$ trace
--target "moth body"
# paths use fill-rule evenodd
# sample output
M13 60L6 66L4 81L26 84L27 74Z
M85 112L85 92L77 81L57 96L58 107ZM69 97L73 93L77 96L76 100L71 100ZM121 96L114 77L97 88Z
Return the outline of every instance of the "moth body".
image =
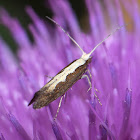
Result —
M38 109L42 107L46 106L53 101L64 94L72 85L80 79L87 69L88 65L91 61L91 57L86 54L83 54L81 58L74 61L67 66L63 69L54 77L45 85L38 91L35 94L33 98L30 102L29 105L33 103L34 101L33 107L34 109Z

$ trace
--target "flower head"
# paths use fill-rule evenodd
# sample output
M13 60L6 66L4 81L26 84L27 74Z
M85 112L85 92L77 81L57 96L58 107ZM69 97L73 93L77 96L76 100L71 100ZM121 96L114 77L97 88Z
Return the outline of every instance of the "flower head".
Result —
M17 54L15 57L2 38L0 38L0 125L0 139L56 139L108 139L139 139L139 128L140 114L138 110L140 93L139 86L139 62L139 32L140 26L138 9L136 1L129 5L122 1L122 5L126 8L128 13L134 22L134 30L128 33L124 28L114 34L97 49L93 55L92 61L89 67L92 75L91 81L92 83L92 89L87 93L89 86L88 81L83 79L78 81L66 94L66 96L62 103L56 122L53 119L57 111L59 100L59 98L46 107L35 111L30 105L28 108L28 104L34 93L42 87L50 79L44 75L52 77L72 61L80 57L80 50L75 46L61 29L57 27L53 27L47 22L39 18L32 8L27 7L26 10L33 22L29 27L35 42L31 42L27 34L20 24L17 19L13 18L3 9L1 8L0 23L7 27L18 46ZM104 10L98 1L85 0L87 8L89 14L90 32L86 34L82 32L77 21L76 17L67 1L63 1L49 0L50 5L54 13L54 18L62 27L66 28L83 49L87 53L91 51L96 44L100 42L108 35L109 31L106 26L106 22L103 15ZM115 0L115 5L108 0L105 4L110 20L109 22L111 26L115 25L117 23L123 25L124 21L119 2ZM94 94L95 92L102 103L102 107Z

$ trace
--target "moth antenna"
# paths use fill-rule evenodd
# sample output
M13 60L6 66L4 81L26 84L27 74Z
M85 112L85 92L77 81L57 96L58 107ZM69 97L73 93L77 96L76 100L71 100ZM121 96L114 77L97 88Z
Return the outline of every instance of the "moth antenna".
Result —
M119 30L123 27L128 26L128 24L124 24L126 25L119 26L114 30L106 37L98 44L95 46L93 50L89 53L88 52L89 57L96 49L98 47L104 42L113 34L118 30Z
M60 28L61 28L61 30L65 33L66 33L66 34L77 47L78 45L78 47L82 52L84 55L85 53L79 44L68 34L58 23L51 18L47 16L45 17L54 23Z

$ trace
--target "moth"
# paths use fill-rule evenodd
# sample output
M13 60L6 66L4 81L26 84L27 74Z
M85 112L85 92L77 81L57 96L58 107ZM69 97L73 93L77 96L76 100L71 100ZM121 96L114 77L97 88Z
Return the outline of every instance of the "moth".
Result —
M34 109L39 109L46 106L55 100L59 97L64 95L66 91L70 88L80 79L85 77L88 79L91 89L91 84L88 75L85 75L85 73L88 69L88 66L91 62L92 58L92 54L96 49L99 45L100 45L115 32L124 26L119 26L103 40L92 49L90 53L85 53L83 50L73 38L60 26L57 22L52 19L48 17L46 17L62 29L63 32L78 46L82 53L82 55L79 59L75 60L68 65L64 68L58 73L45 85L38 91L36 92L31 100L28 105L28 106L32 104Z

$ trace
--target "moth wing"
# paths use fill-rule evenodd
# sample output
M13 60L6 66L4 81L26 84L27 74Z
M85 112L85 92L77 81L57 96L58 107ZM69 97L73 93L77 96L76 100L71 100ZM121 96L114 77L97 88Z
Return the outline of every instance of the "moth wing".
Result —
M37 91L34 95L34 96L31 100L28 105L29 106L38 99L40 95L40 91Z

